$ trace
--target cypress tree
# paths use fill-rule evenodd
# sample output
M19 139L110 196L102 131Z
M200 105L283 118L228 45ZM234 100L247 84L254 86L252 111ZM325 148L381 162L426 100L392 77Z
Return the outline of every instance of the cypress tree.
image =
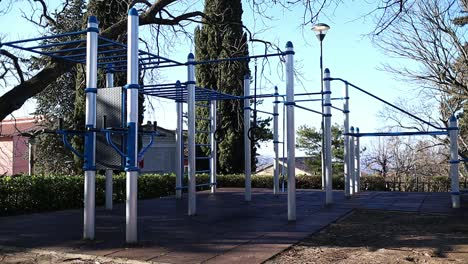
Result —
M208 22L195 30L195 57L197 61L233 57L248 56L247 35L243 32L241 16L243 12L241 1L221 0L207 0L205 3L204 12L207 17L203 22ZM222 139L218 144L218 168L220 173L235 173L242 172L244 168L243 118L243 100L227 100L218 102L218 125L217 129ZM244 75L249 74L248 61L231 61L215 64L197 65L196 72L197 85L203 87L214 89L221 92L234 95L243 95L243 83ZM197 130L207 130L208 122L197 122ZM197 142L208 142L205 134L197 135ZM197 108L197 115L207 116L207 110L203 108Z

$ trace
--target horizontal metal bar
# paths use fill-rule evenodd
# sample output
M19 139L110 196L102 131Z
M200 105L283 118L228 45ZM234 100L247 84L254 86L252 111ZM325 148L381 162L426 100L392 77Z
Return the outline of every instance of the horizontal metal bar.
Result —
M255 109L250 108L250 110L266 114L270 115L274 115L274 113L269 112L261 110Z
M211 131L203 130L196 130L196 133L200 133L207 134L211 133Z
M316 113L320 115L322 115L322 113L318 111L308 108L298 105L295 105L295 107L311 112Z
M273 54L255 55L250 56L246 56L231 58L226 58L210 60L202 61L197 61L193 62L193 64L198 65L208 64L215 63L220 63L230 61L240 61L253 59L260 58L274 57L277 56L277 57L287 55L284 53L277 53Z
M312 92L310 93L297 93L293 95L296 96L304 96L313 95L317 95L326 94L322 92Z
M23 43L28 42L43 40L49 39L58 38L69 36L73 36L82 34L86 34L87 31L86 30L82 30L84 31L71 32L60 34L58 34L50 36L46 36L34 38L27 39L14 41L2 43L2 45L7 45Z
M197 160L208 160L212 158L208 156L209 157L196 157Z
M344 110L340 108L334 106L330 106L331 108L339 111L344 112Z
M23 50L34 53L39 54L44 56L48 56L53 58L58 59L66 60L66 58L62 58L64 57L49 54L45 54L44 52L36 50L31 50L24 48L20 46L12 45L8 45L11 47L17 48L18 49ZM69 59L67 60L72 61L78 63L76 60Z
M377 137L392 136L403 136L424 135L448 135L448 131L412 131L410 132L383 132L363 133L345 133L342 135L347 135L357 137L369 137L373 136Z
M417 116L412 114L405 110L371 93L366 91L363 89L343 79L339 78L324 78L324 80L334 81L336 80L341 81L345 83L363 93L364 93L381 102L388 105L393 108L427 125L436 129L440 130L444 130L445 128L437 126L428 121L425 120Z
M196 144L196 146L211 146L211 144Z
M42 49L52 47L63 46L67 45L83 43L87 41L85 39L81 39L79 40L68 41L66 42L52 43L43 45L39 45L30 47L25 47L25 49L38 49L38 48Z
M196 171L196 173L208 173L212 171L210 170L199 170L201 171Z
M313 102L322 101L322 99L300 99L298 100L293 101L295 102Z
M194 186L199 187L211 186L216 185L216 183L207 183L203 184L198 184ZM178 187L174 188L177 190L186 189L189 187L187 186L180 186L182 187Z

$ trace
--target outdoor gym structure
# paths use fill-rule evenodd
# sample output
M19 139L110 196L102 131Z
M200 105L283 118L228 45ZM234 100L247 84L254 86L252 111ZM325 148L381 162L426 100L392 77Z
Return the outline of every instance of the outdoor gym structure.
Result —
M128 41L127 45L99 36L98 21L95 17L89 17L87 30L37 38L1 43L1 46L6 46L76 63L86 64L86 119L84 131L75 131L65 130L60 126L56 133L62 135L64 144L76 154L84 159L85 180L84 193L84 218L83 239L95 239L95 189L96 167L96 134L105 135L108 144L123 158L126 175L126 242L131 243L137 242L137 179L139 174L138 161L153 142L153 137L159 134L155 131L140 131L138 127L138 93L170 99L176 101L177 117L176 142L176 197L181 198L183 189L188 189L188 215L196 215L196 186L210 186L211 192L216 193L216 150L217 130L216 118L217 100L243 100L244 106L245 189L245 201L251 201L251 157L250 148L254 135L250 120L252 111L273 115L273 126L275 159L274 184L274 194L280 193L279 180L278 151L280 143L287 144L287 193L288 221L296 221L295 154L295 138L294 109L298 108L324 116L324 145L326 205L333 204L332 182L331 125L332 109L341 111L344 115L345 159L345 193L347 197L359 192L360 171L359 164L359 138L365 136L398 136L430 134L444 135L449 134L451 142L451 167L453 207L459 207L457 139L457 120L452 116L448 130L436 127L440 131L426 132L375 133L359 133L358 129L349 128L349 105L348 86L351 86L384 102L388 103L343 80L330 77L330 72L327 68L324 73L324 92L294 94L294 52L292 42L287 42L285 51L271 54L203 61L195 61L193 54L188 54L188 62L182 63L138 49L138 37L139 19L137 10L133 8L128 11ZM274 94L258 94L250 95L250 76L244 76L244 96L239 96L226 94L210 89L196 86L195 73L195 65L254 59L266 57L283 57L286 71L286 94L279 94L277 87ZM106 70L106 87L113 87L113 72L127 72L127 83L123 88L127 91L122 94L122 125L118 127L110 127L96 128L96 103L98 91L97 84L98 69ZM187 82L141 85L138 80L139 71L178 66L187 66ZM183 119L183 108L185 102L188 106L187 112L188 124L187 138L188 160L188 186L183 186L184 150ZM283 104L283 108L286 113L286 142L280 142L278 132L278 104ZM250 101L259 98L274 98L272 113L250 107ZM84 153L80 153L68 144L67 135L84 135ZM331 81L340 80L345 83L344 98L331 98ZM112 209L112 172L108 170L106 174L106 208ZM301 102L321 100L324 113L300 105ZM196 185L196 173L210 173L210 182L206 184ZM150 143L138 151L138 135L150 135ZM210 170L196 171L196 160L209 160ZM195 139L198 133L209 134L210 144L197 144ZM196 130L196 120L209 121L209 129L205 131ZM196 107L206 107L209 111L209 117L196 117ZM209 147L211 153L207 156L196 156L196 147ZM113 142L112 135L124 135L124 145L119 146ZM323 95L324 99L301 99L295 100L295 96L310 96ZM333 106L331 102L338 99L344 101L343 110ZM56 40L85 35L85 39L62 41ZM40 45L31 45L39 41L47 41Z

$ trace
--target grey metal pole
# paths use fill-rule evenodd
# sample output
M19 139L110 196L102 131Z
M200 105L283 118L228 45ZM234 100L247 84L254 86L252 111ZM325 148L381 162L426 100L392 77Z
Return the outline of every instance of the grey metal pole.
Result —
M294 51L292 42L287 42L286 47L286 101L287 127L287 159L288 181L287 192L288 190L288 221L296 221L296 197L295 174L295 140L294 105Z
M344 99L343 103L344 125L344 189L345 197L348 198L350 197L350 177L349 173L350 169L349 160L350 152L349 147L350 149L350 136L348 135L349 131L349 90L348 83L346 83L344 87L344 95L343 93Z
M324 111L323 115L324 119L324 141L325 151L324 155L325 159L325 176L326 189L325 187L326 193L326 204L329 205L333 203L332 180L332 162L331 133L331 105L332 107L331 101L330 80L324 81ZM329 69L325 69L325 77L328 78L330 77L330 73Z
M324 77L323 72L324 74L323 63L323 41L324 37L320 37L320 61L321 83L321 110L322 114L321 123L321 144L322 148L321 155L321 169L322 183L321 187L324 191L326 187L326 177L325 172L326 160L324 152L325 152L325 141L324 120L324 93L323 95L324 89L324 80L323 82Z
M110 169L106 169L105 172L105 209L108 210L112 210L113 208L113 171Z
M278 119L279 115L278 110L278 87L275 86L275 100L273 103L273 136L274 156L275 154L274 161L274 179L273 192L276 196L280 191L279 186L279 131L278 133L279 128Z
M86 87L85 91L86 95L86 111L85 124L87 129L96 127L96 104L97 82L97 62L98 40L98 21L96 17L92 16L88 20L86 55ZM86 132L85 138L84 155L85 175L84 198L84 218L83 239L94 240L95 236L95 181L96 177L95 158L95 132Z
M112 210L113 208L113 171L110 169L106 169L105 172L105 209L108 210ZM111 88L109 87L114 87L114 72L112 68L112 65L108 65L106 72L106 87Z
M176 164L175 168L176 180L176 198L181 200L182 196L182 180L184 172L184 152L183 123L183 102L181 86L180 81L177 81L176 84L177 93L176 108L177 114L176 137L176 158L175 160Z
M135 8L131 8L128 13L128 25L127 70L127 128L128 126L127 143L126 180L126 243L137 243L137 211L138 189L138 177L139 173L138 162L138 110L139 82L138 78L139 74L138 45L139 39L138 35L139 19L138 13Z
M194 56L191 52L188 56L188 80L187 84L188 94L188 215L196 215L196 151L195 139L196 135L195 124L195 73Z
M251 141L248 136L248 133L250 129L250 99L248 98L250 95L250 76L245 74L244 79L244 97L245 95L244 104L244 154L244 160L245 182L245 201L251 201Z
M451 186L451 190L452 208L460 208L460 202L459 179L459 168L458 147L458 126L456 117L452 115L449 121L449 126L448 131L449 129L450 147L450 168Z
M354 186L355 178L355 138L356 137L352 136L350 137L349 148L349 161L348 159L349 167L349 184L350 188L349 188L351 196L355 194L355 188ZM354 128L355 127L351 126L350 131L351 134L354 134Z
M211 148L210 163L210 175L211 189L211 193L216 193L217 183L217 144L215 138L215 133L217 126L217 101L212 99L211 103L210 120L211 120L210 139Z
M360 191L360 179L361 175L360 162L360 137L356 137L355 142L356 148L354 154L355 152L355 157L356 161L355 166L355 193L359 193ZM359 128L356 128L356 133L359 134Z

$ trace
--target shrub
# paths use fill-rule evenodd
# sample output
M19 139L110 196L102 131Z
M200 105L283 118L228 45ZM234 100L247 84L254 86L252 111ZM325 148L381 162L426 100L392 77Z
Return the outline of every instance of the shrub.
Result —
M5 177L0 177L0 215L78 208L83 207L83 192L84 180L83 176L69 176L45 175ZM175 194L175 174L143 174L138 177L138 199L156 198ZM118 174L113 176L113 202L124 202L126 198L126 179L125 174ZM387 190L385 178L378 176L367 176L361 178L361 186L362 190L382 191ZM296 175L296 189L321 189L321 176ZM237 175L218 175L217 180L217 187L244 187L245 175L235 174ZM252 188L273 188L273 177L269 175L252 175ZM428 187L429 191L447 191L450 185L450 179L446 177L433 177ZM96 205L103 205L105 201L105 176L97 175L96 180ZM333 189L344 189L343 175L339 175L333 178ZM197 175L197 184L205 184L209 182L209 174ZM208 185L197 189L202 190L210 189ZM187 178L185 177L183 183L187 186ZM280 187L283 179L280 175Z

